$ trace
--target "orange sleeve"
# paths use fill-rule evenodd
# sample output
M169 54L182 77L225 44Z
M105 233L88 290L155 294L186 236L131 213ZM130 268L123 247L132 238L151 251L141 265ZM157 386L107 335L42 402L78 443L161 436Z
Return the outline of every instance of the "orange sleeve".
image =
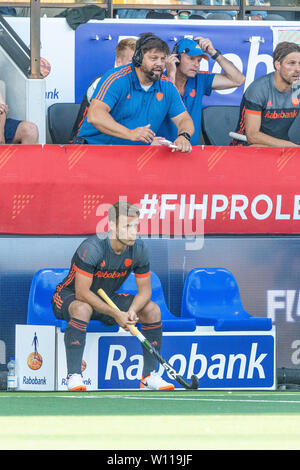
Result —
M149 277L151 273L150 272L149 270L148 272L143 274L139 274L135 273L135 277L138 278L142 278Z
M79 268L74 264L74 270L77 272L90 278L93 278L93 274L87 272Z

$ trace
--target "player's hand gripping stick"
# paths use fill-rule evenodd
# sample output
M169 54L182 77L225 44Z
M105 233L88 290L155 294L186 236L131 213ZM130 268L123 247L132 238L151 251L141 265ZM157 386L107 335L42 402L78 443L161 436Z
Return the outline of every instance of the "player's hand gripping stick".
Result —
M191 383L186 380L176 372L174 368L168 363L166 359L161 356L160 354L134 325L128 325L128 328L133 336L136 336L139 340L148 350L152 354L153 354L160 364L164 367L171 377L186 389L194 390L198 389L199 381L196 375L191 375ZM99 295L108 305L117 310L120 310L112 300L108 296L103 289L99 289L98 292Z

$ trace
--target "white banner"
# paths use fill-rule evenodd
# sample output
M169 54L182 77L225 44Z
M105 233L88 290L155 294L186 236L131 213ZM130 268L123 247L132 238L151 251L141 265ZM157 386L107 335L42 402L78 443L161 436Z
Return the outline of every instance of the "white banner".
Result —
M55 326L27 325L16 325L16 338L15 342L16 354L16 372L18 379L18 390L35 391L53 391L55 387Z

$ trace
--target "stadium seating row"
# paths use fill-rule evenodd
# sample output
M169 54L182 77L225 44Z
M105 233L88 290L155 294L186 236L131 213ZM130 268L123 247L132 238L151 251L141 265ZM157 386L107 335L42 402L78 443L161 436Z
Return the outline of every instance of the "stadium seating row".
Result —
M202 110L202 131L205 144L210 145L227 146L232 139L228 132L235 131L239 115L239 106L208 106ZM73 127L80 105L77 103L56 103L48 107L48 113L47 111L48 127L53 144L59 144L61 145L70 143L70 138Z
M172 314L168 309L160 279L155 272L151 271L152 300L158 304L161 310L163 326L163 331L194 331L197 326L213 326L216 331L266 331L272 329L272 322L270 318L254 317L245 310L242 303L237 282L232 273L224 268L195 268L188 273L185 281L182 298L181 313L179 317ZM55 319L51 305L51 299L57 284L63 280L68 273L68 269L42 269L35 273L31 285L28 303L27 324L36 325L54 325L64 331L67 325L67 321ZM87 332L118 332L118 325L108 327L98 321L92 320L88 326ZM119 292L133 294L137 293L137 288L134 274L132 272L121 288Z
M208 106L202 109L202 137L205 144L215 146L229 146L232 139L230 133L235 132L239 118L240 106ZM49 131L53 144L58 144L62 145L70 143L70 138L74 123L76 119L79 110L80 104L74 103L55 103L49 107L47 112L48 126ZM299 143L300 113L290 128L289 133L289 137L292 142Z

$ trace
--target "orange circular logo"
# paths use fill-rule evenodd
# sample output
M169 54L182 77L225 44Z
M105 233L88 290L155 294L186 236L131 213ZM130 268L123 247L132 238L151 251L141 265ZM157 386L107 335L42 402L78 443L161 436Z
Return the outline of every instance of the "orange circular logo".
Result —
M47 59L41 57L40 60L40 71L41 75L45 78L46 77L50 74L51 68L50 62L46 60Z
M130 259L126 258L124 263L126 267L128 267L132 265L132 259Z
M33 352L31 353L30 353L27 359L27 363L30 369L35 370L36 370L40 369L43 363L43 361L42 357L39 353Z

